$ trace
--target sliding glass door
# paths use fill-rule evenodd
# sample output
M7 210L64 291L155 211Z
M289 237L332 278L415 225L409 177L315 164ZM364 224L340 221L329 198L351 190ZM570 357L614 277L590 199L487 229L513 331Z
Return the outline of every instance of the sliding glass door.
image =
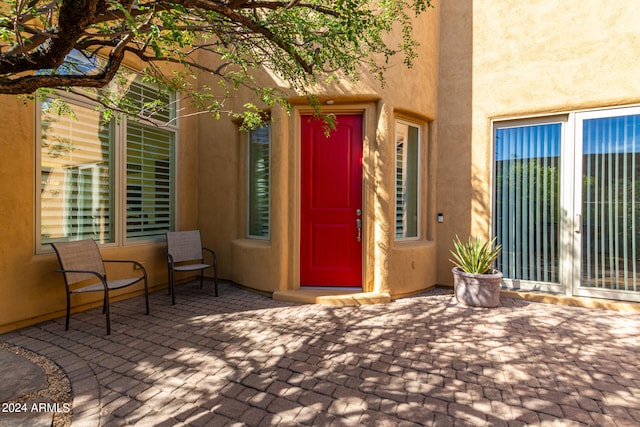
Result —
M636 301L640 301L640 108L621 108L608 110L572 113L555 118L495 123L494 129L494 233L504 249L496 265L504 274L507 288L535 290Z
M577 157L576 205L580 207L576 213L581 225L577 231L580 241L581 263L577 266L580 273L574 284L576 294L635 300L639 300L640 292L640 111L631 108L624 115L618 110L603 112L578 114L576 122L576 147L581 156Z
M559 273L559 250L560 234L559 215L560 203L559 192L560 154L563 126L562 122L505 125L497 128L495 134L495 177L494 232L503 249L496 266L504 275L508 287L519 289L536 289L559 292L561 288Z

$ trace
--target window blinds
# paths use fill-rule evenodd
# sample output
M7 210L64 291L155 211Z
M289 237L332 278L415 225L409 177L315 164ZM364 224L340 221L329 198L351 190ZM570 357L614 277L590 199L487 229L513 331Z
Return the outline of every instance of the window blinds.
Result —
M413 238L418 237L418 182L419 128L403 123L396 123L396 165L395 188L396 195L395 200L395 213L396 220L395 225L396 233L396 238Z
M59 114L51 109L52 101L45 98L41 103L42 111L41 119L40 170L40 223L41 243L45 244L61 240L70 240L91 238L101 243L113 242L113 189L112 185L113 167L111 144L113 136L113 124L104 121L101 114L93 109L78 105L68 105L73 114Z
M583 122L582 226L583 244L583 269L582 286L591 288L610 289L628 291L640 291L640 115L635 115L590 119Z
M175 106L168 101L174 99L137 80L132 82L126 95L127 101L145 110L149 107L158 113L151 116L160 126L145 121L122 117L118 120L105 121L97 106L73 97L61 96L63 104L55 104L60 101L46 98L41 101L40 127L39 204L40 247L55 241L65 241L91 238L100 243L120 242L124 239L137 240L161 235L174 228L174 192L175 166L174 154L178 127L166 122L175 115ZM60 114L56 107L64 106ZM158 102L166 107L160 109ZM149 116L147 111L142 115Z
M504 273L505 278L520 280L558 283L559 279L558 268L559 263L558 256L559 230L558 216L559 200L559 154L562 125L558 123L496 129L495 164L495 205L494 209L495 221L494 225L497 242L502 245L502 251L496 263L496 268Z
M163 234L172 229L173 223L173 161L174 133L163 129L129 120L127 124L126 209L126 233L127 239L134 239Z
M266 126L251 131L249 135L248 190L249 196L248 205L248 235L254 237L269 238L270 228L269 214L270 196L270 128L267 124Z

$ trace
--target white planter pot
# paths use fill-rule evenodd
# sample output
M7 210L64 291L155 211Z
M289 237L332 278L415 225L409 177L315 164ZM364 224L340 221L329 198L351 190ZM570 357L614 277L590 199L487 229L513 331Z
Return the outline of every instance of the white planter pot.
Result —
M503 274L497 271L491 274L473 274L465 273L457 267L453 267L452 271L454 275L454 291L458 302L465 305L479 307L495 307L499 305L500 299L500 290Z

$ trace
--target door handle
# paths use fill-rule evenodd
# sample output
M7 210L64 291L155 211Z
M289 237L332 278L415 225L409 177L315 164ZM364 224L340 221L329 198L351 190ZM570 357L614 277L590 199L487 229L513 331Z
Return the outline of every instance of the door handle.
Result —
M362 222L360 218L356 219L357 238L357 242L361 242L361 234Z
M582 222L582 218L581 214L576 214L575 217L574 232L578 234L581 233Z

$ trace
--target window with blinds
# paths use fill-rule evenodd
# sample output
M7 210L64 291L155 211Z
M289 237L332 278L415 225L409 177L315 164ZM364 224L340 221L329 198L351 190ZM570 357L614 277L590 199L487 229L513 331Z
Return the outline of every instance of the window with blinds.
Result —
M137 240L162 235L174 228L174 191L173 187L174 175L175 128L164 125L174 118L175 112L172 96L159 92L153 87L136 80L129 87L126 98L147 116L153 117L157 124L163 124L162 128L146 122L140 122L133 119L126 119L126 240Z
M266 125L249 132L248 139L248 237L268 239L270 236L270 219L269 215L270 199L270 126Z
M418 238L418 207L419 199L418 195L419 173L419 127L406 122L396 121L395 133L396 164L395 185L395 233L396 239Z
M545 124L498 128L495 135L495 205L494 209L495 221L494 228L498 243L502 245L502 251L496 262L496 268L503 272L504 276L513 279L557 283L559 279L559 195L560 149L562 126L561 122Z
M591 289L614 290L640 292L640 114L585 119L582 123L583 136L582 147L582 242L582 286Z
M52 106L51 99L41 100L40 176L40 233L42 245L54 242L90 238L102 243L114 242L114 216L113 182L114 168L112 143L114 134L112 123L104 121L102 114L90 107L81 105L69 105L71 114L58 114Z
M174 229L174 190L175 150L177 127L166 123L176 115L171 101L172 97L164 97L136 79L129 87L126 97L131 97L131 102L140 106L153 105L162 121L154 123L121 117L107 121L96 105L74 97L64 98L64 109L54 108L57 102L45 97L40 103L39 176L40 196L37 208L39 212L39 247L45 248L52 242L92 238L101 244L153 238ZM163 99L164 108L158 107L157 99Z
M126 197L126 236L127 240L144 238L163 234L173 229L173 167L174 136L172 132L149 125L128 121L127 126L127 157L126 184L127 188Z

